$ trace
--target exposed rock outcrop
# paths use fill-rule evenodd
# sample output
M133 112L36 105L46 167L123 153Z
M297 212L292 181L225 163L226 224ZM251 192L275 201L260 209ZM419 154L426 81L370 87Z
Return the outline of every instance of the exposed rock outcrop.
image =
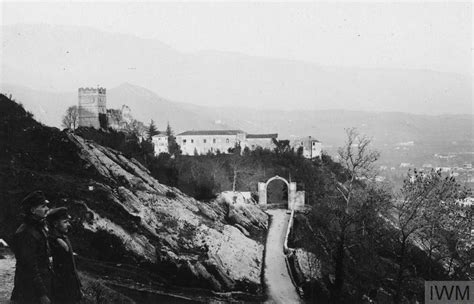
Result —
M294 269L294 273L295 279L299 284L312 280L321 279L321 264L316 255L303 249L299 248L293 251L289 257L289 260L291 264L291 268Z
M248 237L232 224L251 230L266 229L267 215L253 205L241 204L235 205L219 200L209 203L199 202L185 195L177 189L163 185L150 176L149 172L137 162L127 159L120 153L85 140L69 132L68 137L78 148L85 169L97 171L97 179L89 187L91 194L97 191L97 201L82 203L83 218L88 218L82 222L83 228L93 233L101 231L119 239L123 245L123 249L137 260L149 263L163 270L175 269L177 273L166 276L174 283L186 283L211 288L218 291L235 290L258 291L261 283L260 278L262 267L263 245ZM168 192L174 193L173 198L169 198Z
M262 212L250 195L250 192L239 192L227 191L222 193L217 197L216 202L227 206L228 210L227 215L227 220L234 225L245 234L246 232L250 232L250 234L254 235L259 231L268 229L268 216L266 213Z
M54 206L67 206L73 217L72 243L79 257L91 260L86 271L95 271L94 263L101 263L106 267L120 265L138 267L133 276L143 269L147 279L151 274L162 284L208 288L217 291L244 291L257 292L261 290L261 272L264 246L259 236L266 233L267 215L253 205L234 206L223 200L200 202L184 194L180 190L160 184L141 164L119 152L86 140L74 134L43 126L37 122L19 105L0 94L0 203L2 211L0 215L0 237L8 242L19 224L19 201L29 192L36 189L43 190ZM115 271L126 273L125 268Z

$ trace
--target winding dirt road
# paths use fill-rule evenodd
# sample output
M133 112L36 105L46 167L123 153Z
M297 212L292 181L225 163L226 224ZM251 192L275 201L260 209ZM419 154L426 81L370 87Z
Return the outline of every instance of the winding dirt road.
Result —
M284 240L290 216L291 215L286 213L287 210L279 209L273 209L266 212L272 217L271 224L269 229L266 243L265 266L265 271L264 276L266 285L268 288L269 303L280 303L284 304L301 303L300 298L292 282L287 270L283 248Z

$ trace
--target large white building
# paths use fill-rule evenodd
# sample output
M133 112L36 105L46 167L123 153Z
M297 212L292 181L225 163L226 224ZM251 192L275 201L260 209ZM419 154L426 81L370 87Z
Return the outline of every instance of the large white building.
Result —
M258 146L264 149L268 149L272 150L275 148L274 141L278 139L278 134L276 133L272 133L274 134L246 134L246 138L243 144L243 148L247 147L251 150L255 150Z
M243 149L247 148L254 150L260 148L273 150L275 147L274 141L278 139L278 133L266 134L248 134L241 130L193 130L180 133L176 137L176 142L179 145L183 155L197 155L223 153L229 153L229 150L235 148L237 144ZM291 147L297 150L302 146L303 152L303 156L310 159L321 156L322 150L322 144L318 141L310 136L291 141ZM160 134L152 138L155 149L155 155L162 153L168 153L168 139L166 135Z
M176 136L176 140L180 147L183 155L189 155L213 153L213 154L218 152L223 153L228 153L228 150L233 148L237 145L241 145L245 141L246 133L240 130L199 130L195 131L188 131L181 133Z
M258 146L265 149L272 149L275 147L273 141L278 138L278 134L247 134L246 132L239 130L194 130L181 133L176 136L176 140L180 147L183 155L200 155L210 153L214 154L219 152L222 153L228 153L229 149L233 149L239 144L242 150L247 147L251 150L255 150Z

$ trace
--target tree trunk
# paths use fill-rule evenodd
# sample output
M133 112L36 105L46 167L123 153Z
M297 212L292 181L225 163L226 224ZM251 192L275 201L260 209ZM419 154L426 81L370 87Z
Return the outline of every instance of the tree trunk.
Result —
M406 241L407 241L405 237L402 238L399 258L398 265L399 263L399 268L397 276L396 292L395 296L394 301L397 304L401 303L403 290L402 286L403 282L403 273L405 269L405 265L406 245Z
M428 274L428 279L431 280L432 278L432 262L433 250L432 245L430 242L429 255L428 253L429 258L428 263L429 261Z
M450 259L448 271L448 275L452 274L451 273L453 262L454 259L451 255Z
M235 192L236 184L237 176L237 172L234 168L233 180L232 191Z
M335 281L333 287L331 296L332 300L331 302L335 304L340 303L341 294L344 283L344 275L345 277L344 268L344 260L345 252L344 254L345 240L345 233L346 232L342 231L339 238L339 242L335 256Z

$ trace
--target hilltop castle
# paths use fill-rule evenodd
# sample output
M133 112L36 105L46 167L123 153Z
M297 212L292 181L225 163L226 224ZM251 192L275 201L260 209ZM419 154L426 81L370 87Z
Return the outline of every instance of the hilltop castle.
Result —
M79 88L78 91L79 107L78 105L79 115L79 126L90 127L97 128L97 129L106 127L107 125L106 95L106 89L101 87L96 88Z
M238 145L243 149L256 150L258 147L266 149L274 149L274 140L278 139L278 133L266 134L249 134L240 130L193 130L180 133L176 137L176 142L180 145L183 155L197 155L211 153L229 153L229 149L231 149ZM79 112L79 127L92 127L97 129L110 127L117 130L123 129L126 124L131 122L130 108L124 105L121 110L115 109L106 109L106 89L101 87L95 88L78 88ZM310 136L309 137L297 139L290 142L290 146L296 150L301 149L304 157L312 159L312 158L321 157L321 143ZM162 134L152 136L152 141L154 145L155 154L168 153L168 136Z

